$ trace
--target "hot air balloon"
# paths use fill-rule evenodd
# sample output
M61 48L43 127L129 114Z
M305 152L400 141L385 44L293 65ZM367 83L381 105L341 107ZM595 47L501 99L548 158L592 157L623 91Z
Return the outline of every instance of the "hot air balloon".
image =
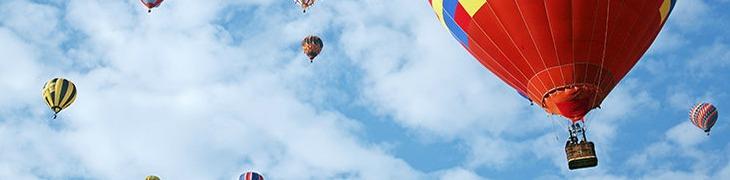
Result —
M709 135L711 129L717 121L718 116L718 112L715 106L709 103L699 103L690 110L689 118L691 122L696 126L701 129Z
M144 179L147 180L159 180L161 179L157 176L151 175L149 176L148 176Z
M54 113L53 119L55 119L60 111L70 106L75 100L77 92L74 84L70 81L63 78L55 78L45 83L45 84L42 90L42 94L45 101Z
M301 6L302 10L303 8L303 13L306 13L306 10L315 3L316 0L295 0L295 4L296 3Z
M312 35L305 37L303 41L302 42L302 48L304 53L309 57L310 63L313 62L314 58L320 53L323 47L323 43L321 39L317 36L310 36Z
M584 122L585 115L591 110L600 106L604 99L636 63L652 43L665 23L677 0L634 0L628 1L590 0L428 0L442 25L446 27L462 46L474 56L480 63L505 82L519 92L524 92L531 101L540 106L549 114L561 115L570 121L572 125ZM571 137L566 148L569 158L569 169L597 166L597 158L580 159L595 154L592 144L585 139L581 142L573 141L575 136L585 135L584 127L572 126L569 130ZM580 146L574 151L568 152L569 147Z
M165 0L140 0L144 6L146 6L148 10L148 13L150 13L152 8L155 8L161 5L161 3Z
M246 172L240 175L239 180L264 180L264 177L260 174L256 172L248 171L250 172Z

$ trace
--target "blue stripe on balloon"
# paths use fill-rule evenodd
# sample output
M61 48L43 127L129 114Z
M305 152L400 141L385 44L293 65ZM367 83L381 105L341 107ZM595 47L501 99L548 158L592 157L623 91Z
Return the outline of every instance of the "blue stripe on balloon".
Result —
M446 25L454 37L464 46L468 48L468 37L465 31L455 22L454 18L456 9L458 4L458 0L444 0L443 3L443 8L444 20Z
M444 11L452 16L452 19L458 3L458 0L443 0L443 9Z

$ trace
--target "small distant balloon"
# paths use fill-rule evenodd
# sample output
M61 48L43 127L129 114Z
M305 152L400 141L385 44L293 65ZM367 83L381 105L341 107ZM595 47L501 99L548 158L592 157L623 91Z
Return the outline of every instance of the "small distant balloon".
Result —
M248 171L250 172L246 172L240 175L239 180L264 180L264 177L260 174L256 172Z
M295 0L295 1L302 9L304 14L305 12L306 14L306 10L315 3L316 0Z
M55 78L47 82L46 82L42 90L42 95L46 103L49 107L54 113L54 119L56 118L58 113L63 110L70 106L75 100L77 93L76 86L70 81L66 79L62 78Z
M148 176L144 179L147 180L159 180L161 179L157 176L151 175L149 176Z
M310 63L317 57L323 48L323 43L320 37L311 35L306 37L305 37L303 41L302 42L302 47L303 51L308 57L310 61Z
M140 0L145 7L147 7L148 11L148 13L150 13L152 8L155 8L161 5L161 3L165 0Z
M718 118L718 113L717 108L713 105L709 103L699 103L693 107L690 111L689 117L691 122L697 127L701 129L709 135L709 132L716 122Z

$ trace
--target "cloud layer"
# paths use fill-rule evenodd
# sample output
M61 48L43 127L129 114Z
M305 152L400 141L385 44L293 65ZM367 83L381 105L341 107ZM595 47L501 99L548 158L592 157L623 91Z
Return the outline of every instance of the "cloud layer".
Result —
M149 174L156 174L166 179L232 179L245 170L257 170L272 179L504 179L512 178L549 179L648 179L661 178L730 179L730 145L722 133L707 139L685 120L687 106L697 101L709 100L723 107L728 85L711 85L727 76L729 40L723 38L707 40L706 35L700 29L722 25L707 18L728 16L714 11L728 2L679 3L665 30L645 58L609 96L600 109L589 114L589 138L596 142L601 163L598 168L568 172L562 147L565 139L564 121L558 117L547 117L539 107L532 106L477 62L441 27L425 2L373 0L367 1L322 1L303 15L294 5L283 1L169 1L149 14L135 1L108 1L94 0L46 1L9 0L0 2L0 134L0 178L5 179L139 179ZM39 96L42 82L57 76L69 77L78 87L78 101L53 121ZM323 36L325 43L324 51L312 65L307 62L298 45L301 38L310 34ZM437 148L448 145L450 153L436 153L412 147ZM727 125L718 122L717 133L727 132ZM429 159L452 159L442 166ZM692 89L700 84L712 84L703 89ZM372 124L388 126L388 131Z

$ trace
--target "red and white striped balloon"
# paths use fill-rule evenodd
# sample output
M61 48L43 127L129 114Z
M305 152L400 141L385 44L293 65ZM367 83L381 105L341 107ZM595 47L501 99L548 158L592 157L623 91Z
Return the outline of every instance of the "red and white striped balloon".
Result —
M718 118L718 112L715 106L709 103L700 103L693 107L690 112L689 116L692 123L699 128L705 131L709 136L709 132L714 125Z
M160 6L161 4L164 0L140 0L143 5L148 8L148 13L151 12L151 9Z
M246 172L240 175L239 180L264 180L264 176L256 172L250 171L248 172Z

